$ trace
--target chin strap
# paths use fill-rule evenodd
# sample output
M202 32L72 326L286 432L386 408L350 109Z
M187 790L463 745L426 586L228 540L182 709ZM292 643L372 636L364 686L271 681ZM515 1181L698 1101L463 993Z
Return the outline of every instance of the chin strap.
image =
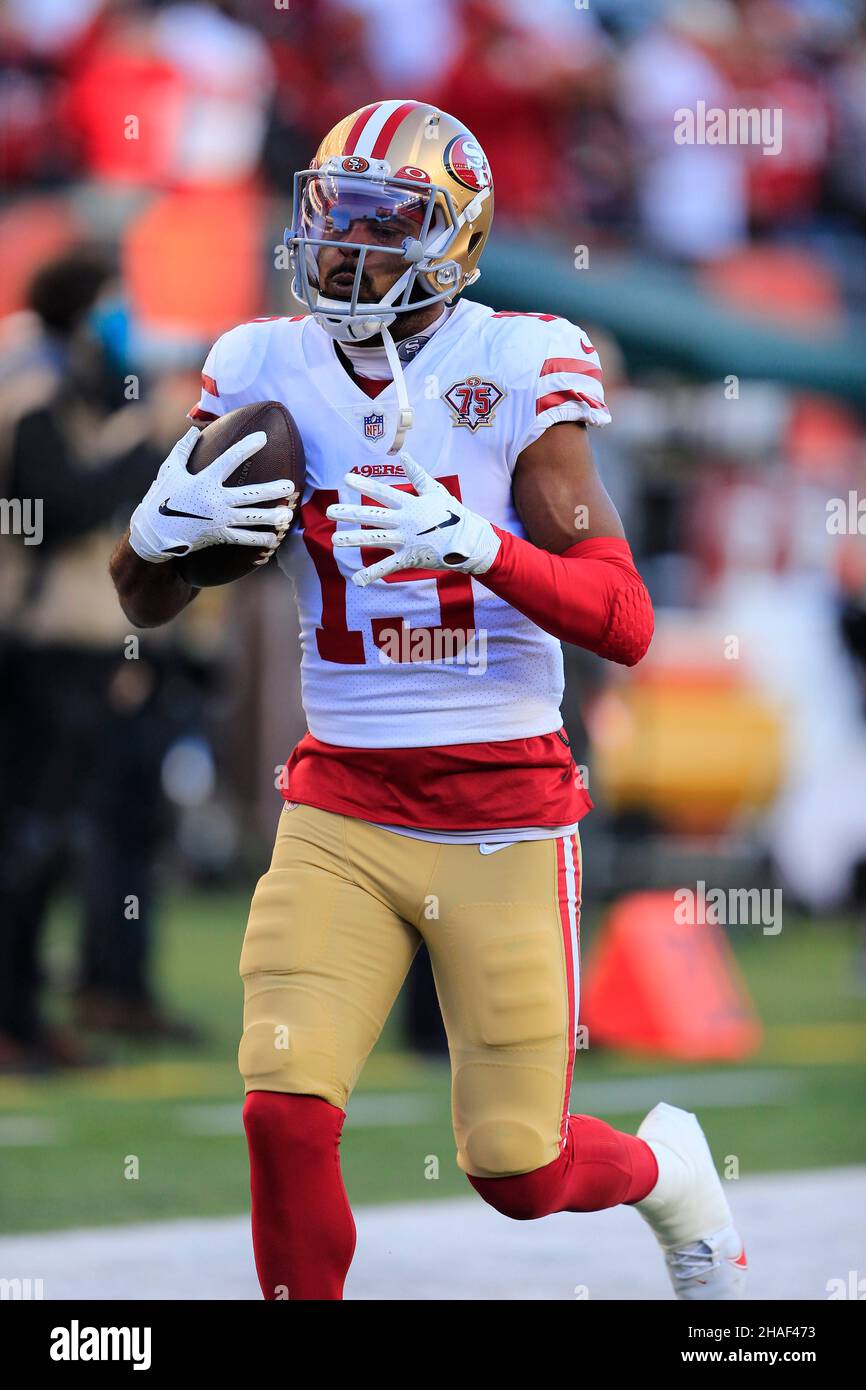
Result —
M397 398L398 424L394 438L388 451L388 455L394 455L402 449L408 430L414 425L414 411L410 404L401 361L394 341L387 327L382 326L381 335L392 374Z

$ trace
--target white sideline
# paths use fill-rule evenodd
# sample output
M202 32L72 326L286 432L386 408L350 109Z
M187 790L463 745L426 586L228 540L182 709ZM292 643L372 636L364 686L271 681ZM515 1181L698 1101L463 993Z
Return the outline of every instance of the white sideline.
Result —
M671 1298L661 1258L639 1216L625 1208L584 1215L559 1215L534 1223L511 1223L474 1197L361 1208L356 1212L359 1245L347 1286L348 1298L392 1300L572 1300L582 1285L591 1301ZM0 1238L0 1279L42 1279L46 1299L126 1299L238 1300L259 1298L245 1216ZM731 1203L747 1245L751 1268L750 1297L777 1300L826 1300L828 1280L866 1276L866 1166L862 1166L744 1178L727 1186Z

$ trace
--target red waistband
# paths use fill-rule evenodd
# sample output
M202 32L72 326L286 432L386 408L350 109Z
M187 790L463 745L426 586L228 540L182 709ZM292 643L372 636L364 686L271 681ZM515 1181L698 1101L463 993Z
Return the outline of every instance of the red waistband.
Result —
M281 791L286 800L377 823L446 831L568 825L579 821L593 806L570 752L564 731L524 739L421 748L363 749L326 745L308 733L295 748L285 767Z

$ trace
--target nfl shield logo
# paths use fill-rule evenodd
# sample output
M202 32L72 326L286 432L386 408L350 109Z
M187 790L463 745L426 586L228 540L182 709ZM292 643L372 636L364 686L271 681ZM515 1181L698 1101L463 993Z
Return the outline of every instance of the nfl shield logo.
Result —
M364 431L366 439L375 440L384 436L384 415L380 413L374 413L364 416Z

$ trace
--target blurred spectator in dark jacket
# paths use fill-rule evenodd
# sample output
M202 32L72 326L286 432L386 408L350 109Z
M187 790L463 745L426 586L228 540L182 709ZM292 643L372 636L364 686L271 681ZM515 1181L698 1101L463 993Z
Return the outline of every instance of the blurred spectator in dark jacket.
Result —
M154 1001L150 978L154 856L167 820L159 782L162 757L172 728L165 701L178 667L169 642L148 641L145 657L117 606L106 569L113 536L153 477L166 449L163 439L154 439L153 410L124 400L138 391L136 377L121 378L87 325L94 302L109 278L109 267L91 252L73 251L43 268L30 287L28 309L0 325L0 492L4 499L0 582L0 1067L27 1069L80 1061L84 1055L74 1037L48 1028L40 1008L40 944L47 907L72 868L83 910L84 937L80 1022L108 1031L182 1036L185 1031L163 1015Z

